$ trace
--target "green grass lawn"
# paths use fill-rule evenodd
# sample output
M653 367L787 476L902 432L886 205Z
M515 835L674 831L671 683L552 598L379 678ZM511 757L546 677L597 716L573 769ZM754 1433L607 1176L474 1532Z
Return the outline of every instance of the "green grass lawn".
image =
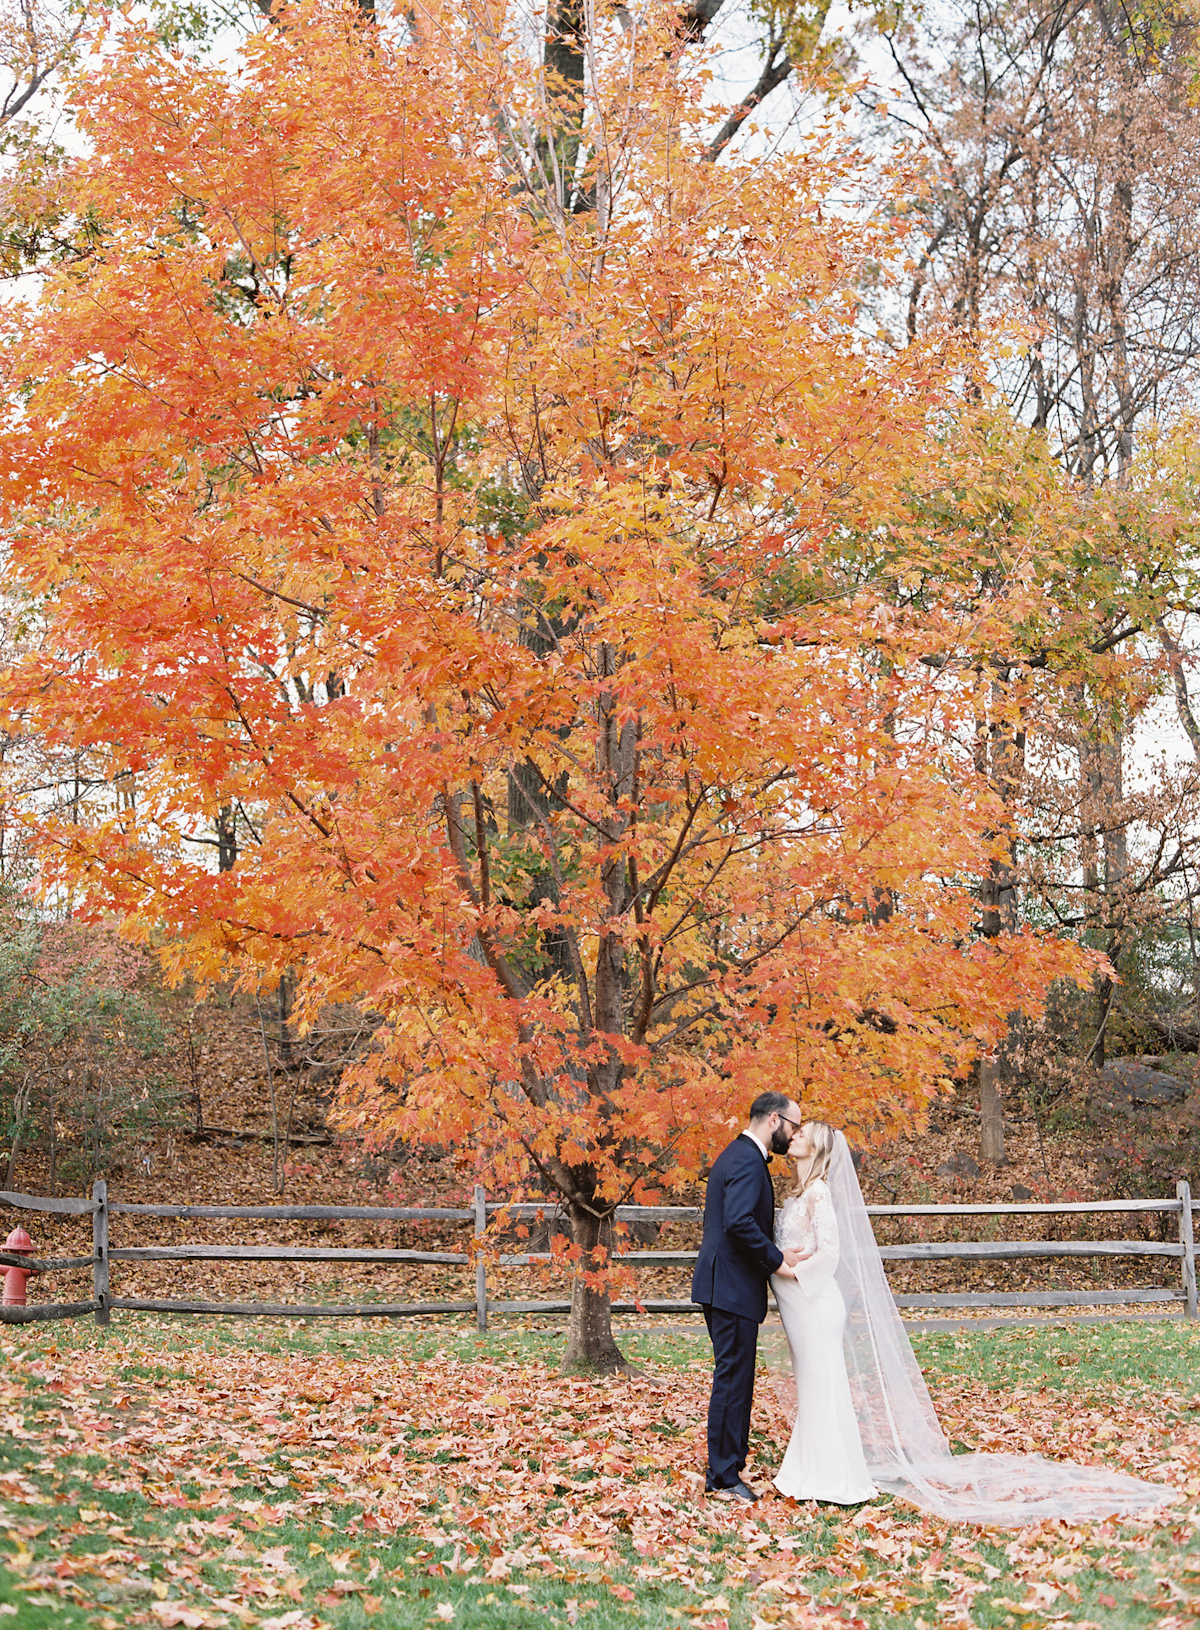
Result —
M1200 1331L1178 1324L1132 1323L916 1336L915 1345L953 1439L966 1447L988 1441L1167 1474L1185 1493L1169 1514L1135 1523L983 1530L931 1520L887 1497L855 1511L799 1506L771 1495L749 1511L705 1498L699 1487L709 1348L694 1333L622 1335L644 1377L596 1383L559 1376L560 1333L323 1324L188 1320L124 1314L106 1331L80 1323L8 1329L0 1394L0 1628L170 1626L280 1630L424 1630L444 1624L491 1630L579 1624L585 1630L750 1630L820 1624L925 1630L1032 1630L1049 1624L1178 1628L1200 1622ZM766 1385L756 1405L753 1450L760 1487L780 1458L784 1438Z

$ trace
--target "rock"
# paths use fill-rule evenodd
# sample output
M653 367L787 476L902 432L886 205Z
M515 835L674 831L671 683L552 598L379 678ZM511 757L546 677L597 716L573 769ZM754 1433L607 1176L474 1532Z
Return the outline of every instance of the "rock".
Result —
M1182 1103L1189 1096L1190 1084L1174 1076L1147 1066L1133 1059L1116 1059L1098 1072L1092 1097L1102 1106L1118 1113L1129 1114L1140 1108L1159 1108Z
M954 1153L937 1168L937 1174L943 1176L973 1178L978 1177L980 1168L968 1154Z
M1011 1188L1009 1197L1014 1202L1022 1203L1030 1201L1034 1198L1032 1190L1022 1184L1014 1183Z

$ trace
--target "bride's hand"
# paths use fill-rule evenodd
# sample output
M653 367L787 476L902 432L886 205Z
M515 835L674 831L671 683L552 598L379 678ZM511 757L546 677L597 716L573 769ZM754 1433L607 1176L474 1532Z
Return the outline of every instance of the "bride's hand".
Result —
M783 1251L785 1262L791 1267L815 1254L815 1251L805 1251L799 1248L790 1248Z

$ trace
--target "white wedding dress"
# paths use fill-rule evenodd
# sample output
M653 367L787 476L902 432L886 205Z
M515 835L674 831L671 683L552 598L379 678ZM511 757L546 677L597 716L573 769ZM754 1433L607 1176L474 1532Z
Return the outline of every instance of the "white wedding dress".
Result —
M891 1293L845 1137L837 1133L827 1179L784 1207L779 1219L780 1242L816 1251L797 1267L798 1281L772 1279L787 1340L763 1330L768 1362L780 1394L796 1406L794 1430L775 1484L786 1494L841 1503L863 1502L883 1490L950 1521L1021 1526L1053 1518L1082 1523L1149 1511L1178 1499L1178 1491L1104 1466L1048 1460L1037 1454L952 1454Z
M835 1277L839 1256L837 1222L827 1182L818 1179L801 1195L787 1200L776 1222L776 1242L782 1250L799 1248L806 1256L796 1267L796 1279L771 1278L790 1352L797 1397L796 1415L786 1455L774 1482L779 1491L798 1500L815 1500L850 1505L873 1499L878 1492L868 1474L848 1380L843 1345L847 1309Z

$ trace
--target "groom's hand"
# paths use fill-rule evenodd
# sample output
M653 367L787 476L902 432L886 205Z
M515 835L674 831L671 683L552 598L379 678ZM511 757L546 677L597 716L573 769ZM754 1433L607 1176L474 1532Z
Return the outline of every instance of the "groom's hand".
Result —
M775 1270L775 1277L794 1280L796 1276L793 1266L789 1263L785 1261L780 1267ZM785 1253L785 1259L787 1254L795 1254L793 1253Z

